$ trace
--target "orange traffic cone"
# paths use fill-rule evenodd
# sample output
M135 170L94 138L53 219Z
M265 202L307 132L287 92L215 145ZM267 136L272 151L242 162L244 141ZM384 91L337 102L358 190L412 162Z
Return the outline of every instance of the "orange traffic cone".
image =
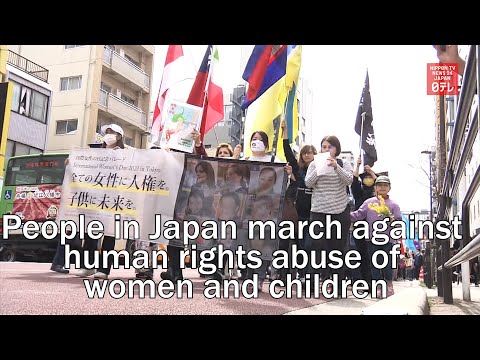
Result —
M424 268L422 265L420 270L419 277L419 281L420 283L424 283Z

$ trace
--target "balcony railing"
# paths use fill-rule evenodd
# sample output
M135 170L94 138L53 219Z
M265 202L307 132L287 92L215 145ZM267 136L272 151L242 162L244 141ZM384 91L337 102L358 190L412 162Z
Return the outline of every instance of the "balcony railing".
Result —
M111 69L120 74L129 80L134 83L145 91L149 91L150 79L147 73L142 69L111 49L107 48L104 48L103 61L111 67Z
M122 99L102 89L100 90L99 103L100 105L105 107L107 112L113 115L134 125L139 126L146 128L146 114L139 108L135 106L130 104Z
M14 52L10 50L9 51L7 63L43 81L48 83L49 70L37 64Z

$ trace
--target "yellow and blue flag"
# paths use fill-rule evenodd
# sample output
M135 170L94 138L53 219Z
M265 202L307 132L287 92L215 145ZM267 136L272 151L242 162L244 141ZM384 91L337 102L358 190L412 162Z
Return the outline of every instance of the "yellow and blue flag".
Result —
M275 131L274 124L278 124L278 132L279 128L281 115L285 113L289 139L291 143L295 142L298 135L298 119L297 92L301 62L301 57L302 49L301 45L288 45L286 67L284 75L271 86L249 106L246 112L246 116L244 130L244 156L251 156L250 143L250 136L256 131L262 130L269 136L269 151L271 151L273 144ZM283 141L279 132L278 137L276 156L286 162L283 149Z
M287 66L285 78L285 86L280 95L280 100L284 105L284 111L287 128L288 137L290 144L294 144L298 136L299 129L297 93L301 63L302 49L302 45L288 45L287 52ZM278 139L276 155L282 160L286 161L283 148L283 140L280 138L282 133L279 133L279 139Z

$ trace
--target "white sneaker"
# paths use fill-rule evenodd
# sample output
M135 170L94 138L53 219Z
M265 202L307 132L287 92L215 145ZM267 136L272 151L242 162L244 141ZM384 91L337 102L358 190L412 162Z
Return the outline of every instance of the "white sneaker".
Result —
M108 279L108 275L102 272L97 272L94 274L94 278L107 279Z
M94 269L80 269L76 275L82 277L87 277L92 275L96 273L96 270Z

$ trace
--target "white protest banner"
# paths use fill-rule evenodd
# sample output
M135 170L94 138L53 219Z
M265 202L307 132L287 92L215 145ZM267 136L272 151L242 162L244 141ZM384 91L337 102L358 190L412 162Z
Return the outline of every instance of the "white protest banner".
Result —
M155 234L155 214L162 214L162 228L165 221L172 220L179 184L183 174L185 154L158 149L100 149L99 148L71 150L63 184L63 191L59 213L58 220L74 220L78 226L80 213L85 216L85 223L95 220L101 221L104 227L104 235L114 236L115 215L119 214L121 218L121 223L126 220L138 221L140 233L140 240L147 240L149 234ZM133 226L128 234L123 234L124 239L133 239ZM160 237L157 242L166 244L168 241Z

